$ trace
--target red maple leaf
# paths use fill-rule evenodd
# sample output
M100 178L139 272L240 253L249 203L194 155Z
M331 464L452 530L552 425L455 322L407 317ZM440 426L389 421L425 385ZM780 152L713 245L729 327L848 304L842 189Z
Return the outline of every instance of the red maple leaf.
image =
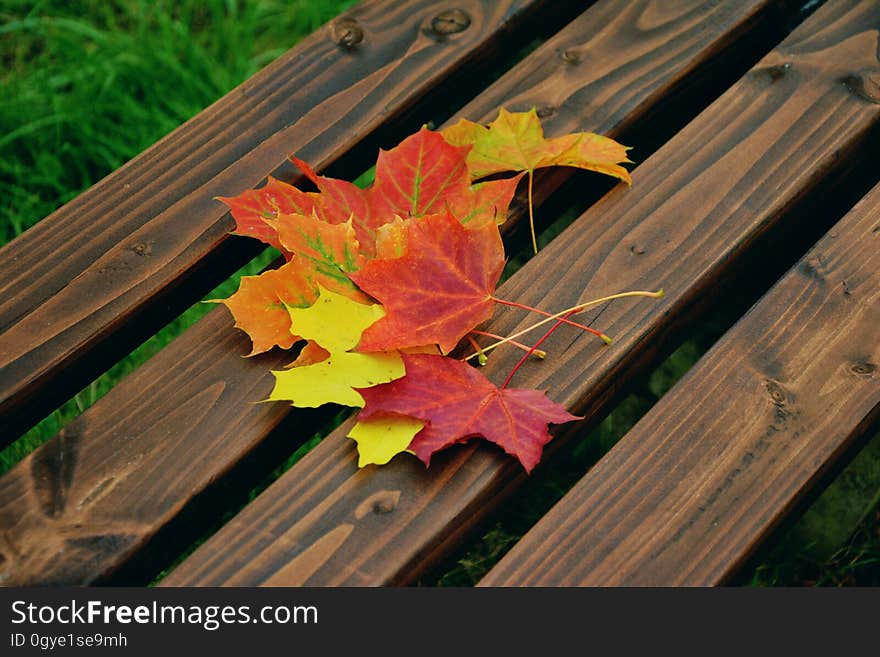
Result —
M374 254L376 229L398 217L418 217L443 211L449 205L471 212L479 202L477 196L486 205L487 194L471 188L466 159L470 146L452 146L439 133L423 128L418 132L405 139L396 147L388 151L380 151L376 167L375 181L369 188L363 189L347 181L317 175L305 162L295 157L290 158L319 189L321 196L316 212L324 220L330 223L341 223L351 219L363 252L369 255ZM491 200L501 205L505 201L503 193L497 192ZM504 214L510 201L509 196L500 211Z
M552 439L547 424L559 424L579 419L551 400L541 390L498 388L473 367L452 358L426 354L411 355L403 354L406 376L390 383L359 390L366 403L358 419L392 414L408 416L427 422L426 426L416 435L409 447L426 465L438 450L479 435L496 444L519 460L529 473L539 461L544 445Z
M451 209L463 223L489 218L503 221L519 178L489 182L471 186L466 161L471 146L456 146L448 143L440 133L423 128L391 150L379 152L374 185L365 189L345 180L320 176L305 162L294 156L290 158L319 189L319 193L305 192L271 177L263 188L246 191L234 197L216 197L229 207L236 224L235 234L254 237L281 250L289 260L291 255L278 240L278 216L284 214L315 215L327 223L336 224L352 221L362 254L370 257L374 255L376 229L398 217L418 217Z
M440 134L423 127L420 131L404 140L395 148L389 151L380 151L376 166L376 176L371 191L377 206L383 206L393 214L416 217L444 211L446 204L460 198L468 198L475 195L470 188L470 181L466 161L470 146L452 146Z
M460 222L473 228L487 222L499 224L504 222L518 184L524 174L521 173L511 178L481 182L473 186L470 194L451 197L448 201L448 208Z
M375 223L380 226L379 220L374 217L375 213L368 189L361 188L349 181L321 176L316 173L307 163L295 156L290 156L291 161L319 188L318 201L314 210L320 218L329 223L334 224L343 223L351 218L356 228L360 226L365 229ZM394 218L389 216L386 221Z
M282 214L311 214L319 198L319 194L303 192L295 187L270 176L265 186L258 189L247 190L236 197L216 197L228 206L236 224L234 234L253 237L278 249L290 260L291 254L279 243L277 218Z
M357 351L384 351L437 343L444 354L450 352L467 333L491 316L493 308L493 294L504 265L504 251L497 225L489 222L470 230L448 212L409 221L407 226L406 253L400 258L370 260L360 271L348 274L359 288L383 304L387 315L365 330Z

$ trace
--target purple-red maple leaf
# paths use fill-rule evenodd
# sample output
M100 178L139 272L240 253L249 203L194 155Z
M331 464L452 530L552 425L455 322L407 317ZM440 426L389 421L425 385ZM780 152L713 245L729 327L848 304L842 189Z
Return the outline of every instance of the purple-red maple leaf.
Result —
M540 460L543 447L552 437L548 430L548 424L559 424L579 419L551 400L541 390L498 388L477 370L463 362L451 358L433 355L404 355L405 377L389 383L360 390L366 404L358 418L364 420L385 415L403 415L427 422L426 426L416 435L409 447L426 465L438 450L479 435L497 445L518 459L529 473Z

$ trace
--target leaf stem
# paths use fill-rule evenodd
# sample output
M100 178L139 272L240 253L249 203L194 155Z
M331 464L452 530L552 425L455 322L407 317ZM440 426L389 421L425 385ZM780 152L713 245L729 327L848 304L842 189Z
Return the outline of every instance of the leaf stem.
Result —
M515 365L507 376L500 389L505 389L508 385L515 374L524 364L528 359L532 353L560 327L564 324L564 320L567 316L578 312L573 310L565 316L558 318L551 328L547 330L544 334Z
M533 210L533 171L531 168L528 173L528 204L530 228L531 232L531 237L534 254L538 254L538 249L536 235L536 231Z
M559 319L564 323L575 327L590 333L599 337L609 345L612 340L606 335L597 329L570 320L565 317ZM551 317L551 313L540 309L516 302L492 297L493 301L502 304L533 312L547 317Z
M588 308L599 304L618 299L632 297L645 297L657 299L662 298L664 294L662 289L655 292L645 291L633 291L620 293L585 302L571 307L557 313L546 318L496 342L482 348L482 352L485 353L504 344L506 344L537 328L557 319L578 313ZM463 358L462 360L469 360L478 354L474 353Z
M477 341L468 333L467 339L470 344L475 351L478 357L478 362L481 367L487 363L488 357L483 353L482 349Z
M524 351L528 351L532 350L533 355L541 359L546 358L547 354L545 351L540 349L534 350L530 347L517 341L512 340L508 343ZM479 330L473 329L471 333L493 338L499 340L504 338L504 336ZM483 349L475 344L475 348L481 351ZM468 340L472 340L470 336Z

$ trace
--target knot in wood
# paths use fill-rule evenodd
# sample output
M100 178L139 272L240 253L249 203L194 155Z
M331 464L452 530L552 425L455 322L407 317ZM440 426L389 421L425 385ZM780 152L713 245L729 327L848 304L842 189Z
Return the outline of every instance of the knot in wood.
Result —
M826 278L824 273L825 263L823 256L821 254L813 257L801 263L798 267L798 271L805 276L821 284L826 283Z
M875 104L880 104L880 74L872 71L866 71L846 76L841 81L850 92L865 101Z
M857 376L867 378L872 378L877 368L877 366L872 363L866 362L859 362L851 364L850 371Z
M471 23L471 18L467 13L460 9L450 9L439 13L431 20L431 29L435 34L442 35L446 35L458 33L467 29Z
M391 494L385 496L379 497L373 501L372 510L374 514L381 515L391 513L396 507L398 498Z
M349 18L342 18L330 24L330 31L331 39L339 46L348 49L352 48L363 41L364 35L363 29L355 19Z
M138 242L130 247L132 252L139 256L144 257L148 256L152 254L152 242Z
M771 81L775 82L785 76L787 72L791 69L791 63L783 63L783 64L772 66L766 69L766 72L769 77Z
M772 402L774 404L778 406L784 406L787 400L787 396L783 388L777 383L771 380L766 380L765 386Z
M567 49L562 52L560 56L562 60L569 64L575 65L579 63L581 59L580 54L575 50L571 49Z
M376 500L373 504L373 512L377 515L384 515L387 513L391 513L394 509L394 500L390 499L385 499L383 500Z
M401 491L397 490L380 490L370 495L359 504L355 511L355 516L359 521L371 515L384 515L393 512L396 508L400 499Z
M548 105L538 108L536 112L538 117L543 119L553 115L557 112L556 108Z

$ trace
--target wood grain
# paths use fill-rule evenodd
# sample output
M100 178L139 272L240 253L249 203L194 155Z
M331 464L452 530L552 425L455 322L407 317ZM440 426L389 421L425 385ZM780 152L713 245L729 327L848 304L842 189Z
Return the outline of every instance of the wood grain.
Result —
M693 307L712 295L716 284L758 238L794 219L787 211L841 164L880 124L880 99L872 95L877 88L880 4L849 1L826 4L734 86L634 172L632 188L619 187L582 216L504 285L499 296L554 310L624 289L666 289L665 299L618 302L598 309L587 318L615 338L615 344L602 348L587 334L559 331L545 344L551 359L523 368L513 384L541 389L574 412L596 418L669 333L685 323ZM524 478L515 461L486 446L469 445L434 457L429 472L415 459L400 457L386 467L357 470L354 449L342 428L335 431L164 579L163 585L386 585L410 582L431 565ZM491 323L493 332L508 334L530 321L511 309L499 310ZM506 351L491 358L486 373L499 381L520 356Z
M727 580L830 465L880 416L880 189L879 185L744 316L698 364L512 549L480 583L486 586L522 586L717 585Z
M324 168L382 126L393 126L396 119L427 93L434 93L456 71L489 55L501 42L509 49L530 35L511 32L551 3L546 0L463 0L458 2L406 0L392 4L369 0L319 31L162 140L0 250L0 446L5 445L99 373L255 255L255 242L228 236L235 223L214 196L228 196L258 185L270 173L286 179L295 174L285 160L292 151L318 168ZM432 27L433 18L452 6L465 12L471 22L459 33L439 34ZM346 45L335 42L348 37L332 27L342 22L356 26L362 40ZM577 2L553 3L556 15L567 16Z
M240 358L248 351L246 338L234 330L225 308L211 313L46 444L0 480L0 526L11 541L0 545L0 572L7 582L88 583L101 580L138 554L149 560L149 542L199 500L202 494L271 435L290 409L282 405L248 404L248 400L263 399L273 384L268 370L290 360L285 353L267 354L257 359ZM557 99L560 110L553 120L554 133L589 128L614 134L622 124L633 125L650 116L666 93L733 49L730 44L749 26L771 18L773 3L686 3L687 12L675 3L648 1L632 3L615 0L606 4L620 8L620 20L607 22L608 8L599 4L505 76L499 83L517 94L518 102L545 105L550 90L541 85L555 66L567 100ZM587 59L601 56L617 63L617 69L598 71L608 95L629 100L612 115L582 101L576 89L597 84L594 66L573 67L556 54L575 44ZM487 116L507 101L492 88L484 104L472 103L473 116ZM340 440L335 462L343 479L351 474L350 445ZM299 410L289 415L303 426L290 436L291 443L309 437L313 424ZM177 532L170 532L169 543L183 549ZM184 407L187 413L164 420L166 413ZM433 470L425 482L430 490L436 483ZM202 514L209 519L221 515L223 508ZM601 33L595 56L590 44Z

